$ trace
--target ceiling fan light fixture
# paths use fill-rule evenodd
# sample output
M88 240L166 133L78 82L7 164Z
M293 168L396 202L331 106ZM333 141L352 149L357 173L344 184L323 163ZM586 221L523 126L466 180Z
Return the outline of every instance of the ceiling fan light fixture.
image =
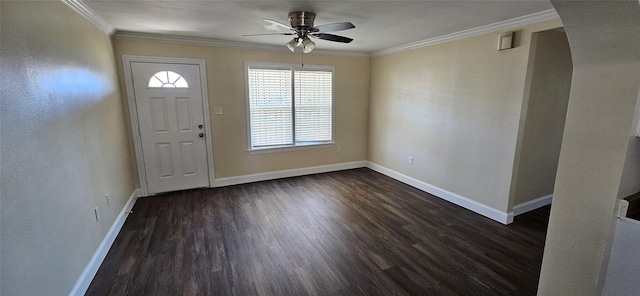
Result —
M295 52L295 47L297 47L299 43L298 38L293 38L292 40L287 43L286 42L287 49L288 47L291 52Z
M303 48L303 52L306 53L310 53L315 47L315 43L311 40L309 38L305 38L302 42Z

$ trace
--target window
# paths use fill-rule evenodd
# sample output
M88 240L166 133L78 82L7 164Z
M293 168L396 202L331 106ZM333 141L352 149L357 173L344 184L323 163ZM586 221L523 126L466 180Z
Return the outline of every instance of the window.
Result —
M154 74L150 79L148 83L148 88L188 88L188 84L186 80L179 74L172 71L161 71Z
M247 94L248 98L250 146L250 150L318 145L332 143L332 114L333 92L333 67L306 66L302 68L297 66L265 64L249 64L247 66Z

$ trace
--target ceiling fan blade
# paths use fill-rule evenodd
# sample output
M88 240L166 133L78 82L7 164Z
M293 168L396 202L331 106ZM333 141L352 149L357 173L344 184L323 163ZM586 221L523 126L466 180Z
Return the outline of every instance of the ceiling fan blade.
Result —
M335 23L322 25L314 27L314 32L319 33L332 32L345 30L355 28L355 27L356 26L349 22L343 22L339 23Z
M345 43L350 43L353 39L347 37L330 34L320 33L313 33L311 36L321 39L326 40Z
M289 25L284 24L270 19L262 18L262 20L263 20L270 23L276 27L274 29L279 27L280 28L289 30L293 30L293 28Z
M295 35L295 33L259 33L257 34L248 34L242 35L243 37L252 36L256 36L273 35Z

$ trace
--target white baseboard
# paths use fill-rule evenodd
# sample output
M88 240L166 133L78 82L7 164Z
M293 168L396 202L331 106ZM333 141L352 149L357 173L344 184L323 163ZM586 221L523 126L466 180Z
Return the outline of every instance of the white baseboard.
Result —
M213 187L220 187L240 184L263 181L291 177L301 176L305 175L329 172L366 167L368 163L365 161L354 161L356 162L351 162L302 168L269 172L222 178L216 179L214 182Z
M547 205L551 204L553 195L551 194L545 196L523 203L514 206L512 211L513 215L517 216L523 214L527 212L532 211Z
M506 213L472 200L463 196L451 192L398 172L371 162L367 162L367 167L380 173L417 188L443 199L503 224L509 224L513 222L513 213Z
M114 241L115 240L135 202L140 194L140 189L136 189L131 195L109 230L95 252L88 264L83 271L69 295L72 296L79 296L84 295L94 277L107 254Z

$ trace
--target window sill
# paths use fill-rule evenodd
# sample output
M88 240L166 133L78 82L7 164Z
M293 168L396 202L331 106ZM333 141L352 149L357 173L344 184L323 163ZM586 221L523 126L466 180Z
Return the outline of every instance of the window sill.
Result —
M248 149L249 155L254 155L271 153L275 153L295 151L303 150L318 149L329 148L334 146L336 142L324 142L319 144L315 143L305 144L294 146L282 146L263 148L258 148Z

